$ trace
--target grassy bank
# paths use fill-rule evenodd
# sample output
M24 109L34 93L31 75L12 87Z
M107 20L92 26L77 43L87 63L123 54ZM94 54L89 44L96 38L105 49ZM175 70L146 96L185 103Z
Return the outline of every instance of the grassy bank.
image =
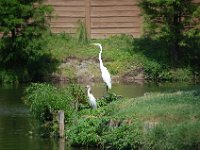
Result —
M30 65L29 71L23 71L16 67L17 72L10 69L0 69L0 81L5 83L9 82L14 83L22 82L54 80L58 81L63 80L73 83L75 82L82 83L80 82L102 81L99 66L98 56L99 52L99 48L91 45L90 43L97 42L101 43L103 47L102 57L104 64L108 69L111 74L113 81L133 82L137 79L159 81L191 81L195 73L197 81L199 78L198 69L194 70L199 66L191 66L183 64L175 67L170 64L170 59L166 51L166 44L163 44L158 41L154 41L142 37L138 39L131 36L125 35L112 36L106 39L90 40L80 42L77 37L72 37L70 34L51 34L53 35L45 34L45 45L43 48L43 53L38 52L38 54L45 55L44 57L33 59L38 65Z
M77 119L76 118L66 132L67 137L71 144L76 146L78 145L102 147L108 149L179 149L199 149L200 139L200 112L199 108L200 104L200 93L199 88L195 90L187 91L181 91L166 93L148 93L142 97L130 99L121 99L117 102L113 102L106 106L95 110L84 110L80 112Z
M89 44L97 41L103 45L103 52L102 56L104 64L110 72L114 80L116 78L123 81L127 82L131 82L137 79L143 79L161 81L165 80L170 81L191 81L193 76L192 69L184 65L176 68L170 66L169 59L165 53L166 52L165 45L159 45L147 39L136 39L130 36L124 35L118 36L114 36L107 39L95 40L90 40L84 43L80 43L76 38L71 36L67 34L62 34L58 35L53 35L48 37L48 45L47 49L51 52L53 58L59 61L60 65L54 73L56 75L66 79L71 82L78 81L78 78L82 77L86 74L85 78L92 77L92 80L100 79L101 78L99 70L98 58L99 48Z
M60 89L48 84L33 84L26 89L26 104L30 106L31 111L35 117L40 123L41 135L46 136L56 136L58 133L58 127L56 121L56 117L57 111L61 109L65 111L65 118L66 128L65 133L68 143L73 146L80 146L97 147L107 149L151 149L155 150L160 149L172 149L176 150L191 149L199 149L200 139L200 90L199 86L189 90L174 91L159 93L147 93L142 97L127 99L119 97L111 93L104 97L97 100L98 105L98 109L94 110L88 106L86 94L84 89L78 85L72 85L65 89Z

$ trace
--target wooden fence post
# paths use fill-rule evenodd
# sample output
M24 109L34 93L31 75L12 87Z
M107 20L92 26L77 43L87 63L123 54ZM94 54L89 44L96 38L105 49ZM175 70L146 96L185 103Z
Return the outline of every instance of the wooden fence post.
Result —
M85 20L87 32L89 38L91 38L91 0L85 0L85 5L86 3L85 8Z
M59 150L65 150L65 139L64 138L60 138L59 141Z
M58 113L58 117L59 131L59 136L60 138L64 138L64 111L63 110L59 110Z

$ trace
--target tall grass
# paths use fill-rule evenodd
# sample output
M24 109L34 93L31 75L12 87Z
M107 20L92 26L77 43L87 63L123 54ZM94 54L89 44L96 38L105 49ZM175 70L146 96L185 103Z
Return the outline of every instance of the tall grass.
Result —
M131 99L125 99L113 102L95 111L83 111L79 113L79 116L74 123L69 126L69 129L66 133L72 145L81 145L102 147L105 149L149 149L153 150L162 149L181 150L192 149L199 149L200 139L200 112L199 108L200 104L199 98L200 100L199 88L188 91L181 91L165 93L154 93L156 94L149 93L142 97Z
M88 36L88 35L85 23L79 20L78 23L79 26L77 30L77 38L79 43L84 44L88 44L89 41Z
M169 64L167 63L167 59L161 59L164 54L159 51L165 51L163 46L157 46L157 43L152 43L146 39L136 39L128 35L112 36L108 39L90 40L86 38L87 36L86 30L83 23L80 23L79 34L80 40L78 40L77 36L74 37L68 34L53 35L47 40L49 41L48 46L48 50L50 51L54 58L62 62L70 58L74 58L80 60L86 60L90 61L90 59L98 61L99 48L91 45L88 43L97 42L102 43L103 49L102 58L105 65L109 70L112 75L117 75L121 77L127 73L131 74L135 69L140 68L144 71L147 80L166 81L190 81L192 78L192 71L190 67L176 68L171 68ZM156 48L155 52L152 50ZM73 70L73 68L71 69L68 70Z

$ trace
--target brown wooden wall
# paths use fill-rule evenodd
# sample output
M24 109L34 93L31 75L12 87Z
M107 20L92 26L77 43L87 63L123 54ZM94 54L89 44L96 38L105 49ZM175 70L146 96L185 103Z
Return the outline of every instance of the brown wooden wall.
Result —
M111 35L124 33L127 34L131 34L136 37L140 36L142 31L142 18L140 15L140 10L137 5L139 0L46 0L46 3L52 5L54 8L56 17L51 20L51 26L52 32L57 33L65 32L68 33L75 34L78 27L78 20L85 21L88 33L91 38L105 38ZM195 3L200 3L200 0L194 0Z
M134 36L139 36L141 33L141 27L142 19L140 15L140 11L137 5L139 0L46 0L46 3L52 5L54 8L54 12L56 17L51 20L51 26L52 32L56 33L65 32L75 34L78 27L78 20L81 20L85 22L89 36L92 38L104 38L116 34L123 34L121 33L131 34Z

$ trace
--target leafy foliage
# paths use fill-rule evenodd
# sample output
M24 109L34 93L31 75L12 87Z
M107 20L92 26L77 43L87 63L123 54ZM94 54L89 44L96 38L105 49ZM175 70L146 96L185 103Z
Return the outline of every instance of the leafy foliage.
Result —
M181 149L197 149L200 141L199 131L200 127L199 125L200 121L198 116L200 116L199 105L199 88L197 87L190 91L184 91L161 93L150 93L142 97L130 99L124 99L120 101L116 101L111 103L96 110L87 111L83 110L79 113L79 117L77 117L69 127L66 133L68 140L72 145L78 146L82 145L87 146L94 146L106 149L146 149L150 150L163 149L170 149L174 150Z
M87 102L86 101L86 97L85 93L82 88L78 85L72 85L67 88L67 90L62 90L55 87L49 84L44 84L34 83L29 86L26 90L25 95L25 102L30 108L30 110L35 118L39 121L40 125L41 133L45 136L53 135L57 135L57 121L56 116L58 111L60 110L64 110L66 123L72 122L71 121L74 116L76 112L76 105L75 105L77 101L81 103Z
M106 148L107 149L120 149L118 150L127 149L140 149L142 146L142 135L141 131L140 126L137 126L133 124L132 125L128 125L124 124L126 125L122 125L113 129L111 129L107 132L104 133L103 138L104 139L103 144Z
M31 0L27 1L19 0L14 0L10 1L4 0L0 0L0 31L3 35L0 39L0 69L5 71L9 70L13 70L14 74L17 76L19 81L42 80L47 73L53 70L54 66L49 64L53 61L49 52L44 50L46 45L45 37L49 31L49 27L47 22L48 16L52 11L52 7L45 5L43 5L41 0Z
M83 44L87 44L89 42L88 35L85 23L81 21L78 22L79 26L79 27L77 31L77 38L79 43Z
M98 107L106 106L107 105L112 102L119 100L122 98L121 96L117 95L114 93L109 93L107 94L101 98L97 100L97 103Z
M71 85L67 87L67 91L69 91L69 93L73 98L75 105L75 107L77 111L82 109L88 106L87 100L87 96L85 90L80 85L76 84L71 84Z
M140 1L140 6L142 9L146 24L145 25L145 35L152 38L152 39L157 40L163 41L167 44L166 46L168 50L168 54L165 54L170 56L172 64L184 64L186 61L186 64L198 66L199 62L194 63L197 57L199 58L200 53L198 48L199 42L200 31L198 27L200 19L200 15L199 11L200 7L199 5L195 4L190 0L175 0L177 1L171 0L151 0L153 1L145 0Z
M17 84L18 82L18 76L14 75L16 74L12 72L14 71L8 70L1 70L0 73L0 82L1 80L3 84L12 83Z
M101 130L101 124L103 123L103 119L94 118L90 117L92 118L87 117L89 118L83 118L74 123L66 133L69 140L72 145L92 146L96 146L96 143L100 143L101 141L101 136L100 138Z

